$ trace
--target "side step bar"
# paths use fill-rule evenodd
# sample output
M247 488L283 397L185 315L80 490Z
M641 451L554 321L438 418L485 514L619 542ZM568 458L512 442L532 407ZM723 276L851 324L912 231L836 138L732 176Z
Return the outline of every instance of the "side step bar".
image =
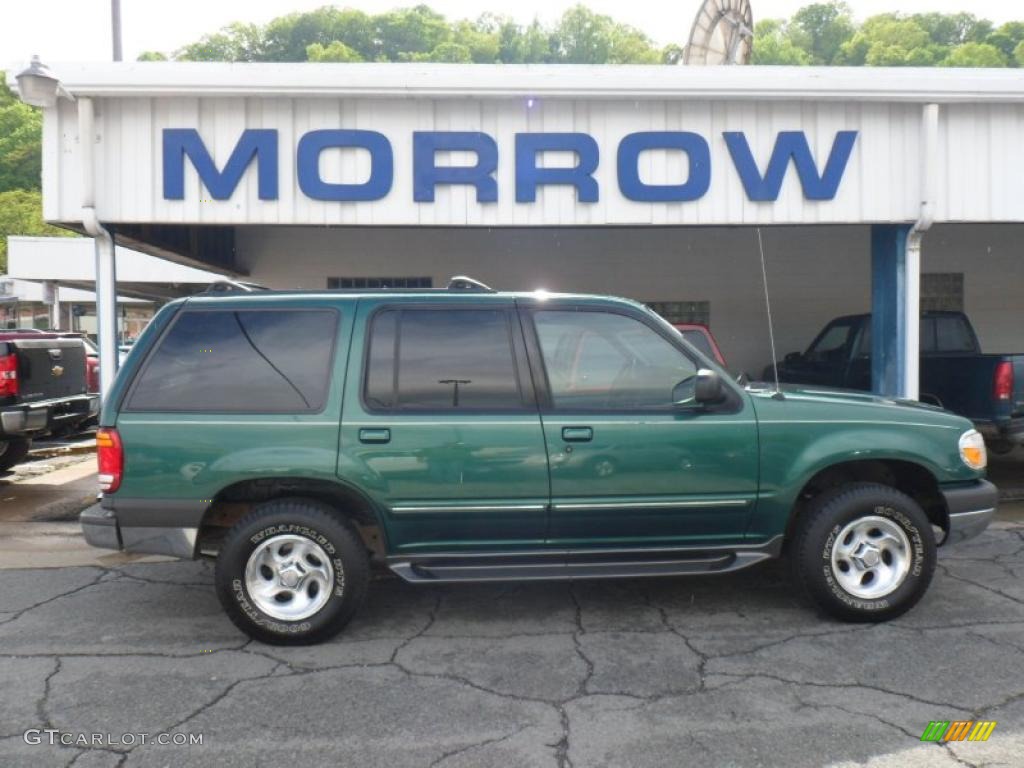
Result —
M441 553L390 557L387 561L391 570L408 582L419 583L593 579L708 574L735 571L778 556L781 550L782 537L778 536L764 544L726 548L689 548L614 550L561 550L536 553L501 553L487 554Z

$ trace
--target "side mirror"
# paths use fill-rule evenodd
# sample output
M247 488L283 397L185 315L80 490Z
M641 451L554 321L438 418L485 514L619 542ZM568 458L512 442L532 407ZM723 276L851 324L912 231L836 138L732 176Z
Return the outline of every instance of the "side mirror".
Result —
M803 358L803 354L800 352L792 352L787 354L784 358L784 362L789 364L796 363L800 362Z
M673 393L673 405L678 408L685 409L721 402L725 396L725 387L719 375L714 371L707 369L700 369L692 376L688 377L675 386Z
M725 396L725 390L724 385L718 373L708 369L702 369L698 371L694 394L694 398L697 403L704 404L715 404L722 401Z

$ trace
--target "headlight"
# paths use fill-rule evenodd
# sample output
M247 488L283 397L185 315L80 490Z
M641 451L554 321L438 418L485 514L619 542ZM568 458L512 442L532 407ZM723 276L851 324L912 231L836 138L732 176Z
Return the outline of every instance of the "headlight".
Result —
M980 433L972 429L964 433L959 440L959 453L962 460L969 467L976 470L983 470L987 465L987 453L983 437Z

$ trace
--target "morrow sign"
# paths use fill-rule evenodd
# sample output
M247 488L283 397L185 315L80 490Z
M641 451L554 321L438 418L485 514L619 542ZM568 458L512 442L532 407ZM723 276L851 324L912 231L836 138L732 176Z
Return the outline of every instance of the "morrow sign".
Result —
M297 142L295 150L297 184L303 194L314 201L363 202L384 199L392 189L396 171L391 139L377 131L348 129L324 129L305 132ZM617 144L615 160L618 189L627 200L645 203L688 202L701 199L710 189L713 169L710 142L699 133L684 131L647 131L626 134ZM185 161L191 163L213 200L230 200L247 169L255 162L259 200L279 199L279 135L276 129L244 129L229 156L218 166L196 128L169 128L162 131L163 198L167 200L185 200ZM777 201L790 166L794 168L805 199L817 202L835 199L859 132L852 130L837 131L824 164L813 156L805 131L778 131L768 160L760 166L743 131L721 132L734 171L738 176L748 199L759 203ZM471 131L417 131L412 133L412 194L414 203L433 203L438 185L464 185L474 188L477 203L497 203L500 194L496 174L500 157L498 142L488 133ZM573 186L579 203L598 203L602 192L594 175L602 158L597 140L583 132L527 132L514 134L514 194L516 203L535 203L539 187L554 185ZM321 174L320 155L329 150L364 150L370 154L369 178L358 181L326 181ZM649 184L640 177L641 157L648 151L679 152L687 158L687 175L669 184ZM476 158L472 165L438 164L439 152L469 153ZM568 167L548 167L541 162L546 152L570 153L576 162Z

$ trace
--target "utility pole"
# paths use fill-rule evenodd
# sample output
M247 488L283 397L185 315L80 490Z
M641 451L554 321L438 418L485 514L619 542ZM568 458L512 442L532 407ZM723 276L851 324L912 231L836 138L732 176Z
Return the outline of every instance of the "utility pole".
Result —
M111 16L112 30L113 52L113 59L116 63L122 61L121 11L121 4L120 0L111 0Z

